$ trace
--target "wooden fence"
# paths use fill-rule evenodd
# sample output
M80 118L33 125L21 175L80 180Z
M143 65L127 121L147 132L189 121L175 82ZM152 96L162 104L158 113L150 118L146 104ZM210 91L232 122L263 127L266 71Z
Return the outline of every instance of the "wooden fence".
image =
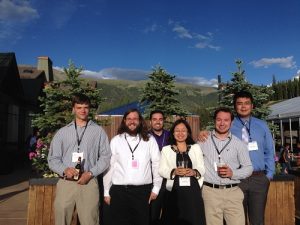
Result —
M294 194L298 191L294 187L294 176L286 175L280 176L275 176L273 182L272 180L270 184L265 214L265 225L295 225L295 203Z
M55 225L54 218L54 209L53 205L55 196L56 188L56 184L59 178L40 178L38 179L31 179L29 183L29 199L27 215L27 225ZM73 216L71 225L77 225L78 223L77 214L75 210Z
M294 177L289 176L276 177L270 184L270 187L268 197L265 214L265 225L295 225L295 204L297 205L296 210L296 216L299 215L299 207L300 201L299 197L300 189L300 177L297 178L298 186L294 190ZM58 179L52 178L47 178L43 179L34 179L30 180L29 197L28 212L27 225L54 225L54 215L53 204L55 195L56 185L55 185ZM74 211L72 225L75 225L79 224L77 217L76 211ZM298 196L298 199L294 200L294 194Z

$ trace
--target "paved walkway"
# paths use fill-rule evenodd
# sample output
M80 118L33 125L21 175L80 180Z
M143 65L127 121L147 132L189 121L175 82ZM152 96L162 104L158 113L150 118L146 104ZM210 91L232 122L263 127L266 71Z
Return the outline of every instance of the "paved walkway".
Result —
M28 197L28 193L29 183L28 181L30 177L30 168L19 168L21 169L16 169L11 173L7 175L0 175L0 225L27 225L27 215Z

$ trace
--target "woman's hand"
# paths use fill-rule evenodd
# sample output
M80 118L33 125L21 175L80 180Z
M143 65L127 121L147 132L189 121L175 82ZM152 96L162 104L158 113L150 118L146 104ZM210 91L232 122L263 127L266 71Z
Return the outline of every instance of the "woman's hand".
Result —
M190 168L176 168L174 172L175 175L182 176L196 176L196 171Z
M190 176L188 177L195 176L196 176L196 171L194 169L188 168L187 167L185 176Z

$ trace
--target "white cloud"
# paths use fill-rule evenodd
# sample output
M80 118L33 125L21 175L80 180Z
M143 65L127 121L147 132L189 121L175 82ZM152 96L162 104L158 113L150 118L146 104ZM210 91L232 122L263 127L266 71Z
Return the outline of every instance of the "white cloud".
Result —
M178 23L171 20L169 20L168 24L173 27L172 31L176 33L178 38L184 39L188 39L192 40L197 43L194 44L194 48L200 49L209 48L217 51L221 49L221 47L216 45L212 44L213 40L213 33L209 32L205 33L207 34L203 34L195 33L190 31L186 28Z
M211 79L209 80L203 77L176 77L176 81L179 82L192 84L202 86L214 87L218 87L218 83L217 79Z
M30 6L28 1L6 0L1 0L0 3L0 47L7 46L6 40L9 40L9 44L11 45L15 44L18 40L22 39L23 32L31 21L39 18L39 15L36 9L35 9Z
M150 71L140 70L136 69L114 68L106 68L99 71L83 70L82 72L82 76L84 77L88 77L98 79L108 79L127 80L131 80L135 81L146 80L148 79L148 75L152 72ZM217 79L211 79L209 80L203 77L194 77L176 76L175 80L178 82L186 83L191 84L202 86L216 87L218 86ZM62 67L56 67L58 66L52 68L60 71L64 71Z
M27 22L40 17L36 9L32 8L29 4L29 2L25 1L1 0L0 3L0 20L6 22Z
M144 33L147 33L154 32L158 29L158 25L155 23L151 25L152 26L147 27L144 29Z
M254 67L259 68L257 67L262 67L267 68L273 65L277 65L282 68L284 68L291 69L296 68L296 63L293 59L293 56L288 56L290 57L272 58L263 58L259 60L250 62Z
M185 27L184 29L184 27L177 24L173 27L173 31L177 33L179 37L184 39L185 38L192 39L193 37Z
M296 75L294 75L292 79L299 79L300 77L300 71L299 69L296 73Z
M63 0L65 1L60 1L56 2L56 6L51 9L51 18L55 27L59 29L63 27L70 21L72 17L80 6L81 5L77 5L73 0L67 0L69 1Z
M148 78L149 71L140 70L136 69L113 68L106 68L104 69L103 69L98 72L88 70L84 70L82 73L82 74L87 76L92 77L99 79L112 79L129 80L133 80L137 81L140 80L144 80Z

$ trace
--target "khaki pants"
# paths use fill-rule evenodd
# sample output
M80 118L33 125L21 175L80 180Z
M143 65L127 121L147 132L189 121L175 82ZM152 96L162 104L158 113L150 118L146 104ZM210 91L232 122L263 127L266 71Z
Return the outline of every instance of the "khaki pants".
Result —
M239 187L235 187L224 189L219 189L210 187L203 185L202 195L203 197L205 210L206 220L206 225L223 225L223 217L225 220L227 225L245 225L245 219L243 207L243 200L244 196L243 193Z
M56 189L56 195L54 203L55 221L55 225L69 225L71 222L74 209L75 205L78 213L79 220L81 225L99 225L99 192L98 183L95 178L90 180L88 184L84 185L80 185L73 181L69 181L61 179L58 181Z

